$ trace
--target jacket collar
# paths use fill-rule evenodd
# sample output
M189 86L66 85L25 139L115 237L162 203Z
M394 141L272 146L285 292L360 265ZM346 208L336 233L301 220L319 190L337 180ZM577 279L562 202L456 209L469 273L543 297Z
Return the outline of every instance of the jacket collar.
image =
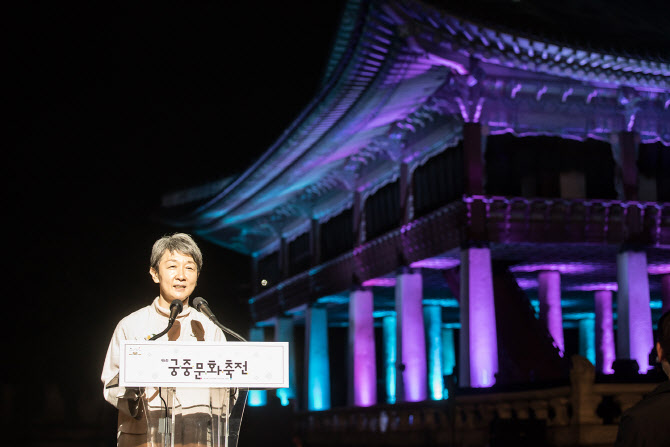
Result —
M156 312L169 319L170 313L169 309L162 308L158 303L160 297L156 297L152 304ZM183 318L189 315L191 311L191 307L187 304L186 304L183 309L181 313L177 316L177 320Z

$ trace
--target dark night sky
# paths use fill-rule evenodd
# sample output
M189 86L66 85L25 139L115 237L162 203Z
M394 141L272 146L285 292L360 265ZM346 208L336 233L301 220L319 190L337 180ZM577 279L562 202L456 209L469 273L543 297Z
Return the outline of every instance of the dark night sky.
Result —
M9 267L9 301L19 313L4 326L12 358L39 354L45 366L55 361L54 380L97 387L102 362L112 331L121 317L149 303L158 291L148 275L148 259L153 241L174 229L157 223L154 217L162 194L240 172L273 143L316 93L335 33L343 2L136 2L27 2L11 10L9 68L9 113L3 167L5 223L9 223L10 248L4 257ZM196 295L205 297L223 323L244 334L248 327L249 259L199 239L206 260ZM21 381L27 374L16 370L3 373L3 380Z

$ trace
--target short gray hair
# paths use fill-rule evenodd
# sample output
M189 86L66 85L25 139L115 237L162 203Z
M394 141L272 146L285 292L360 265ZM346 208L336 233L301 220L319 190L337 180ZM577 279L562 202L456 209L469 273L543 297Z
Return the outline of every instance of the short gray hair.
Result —
M151 254L150 263L151 268L158 272L160 260L166 251L172 253L176 251L192 257L197 267L198 274L201 272L203 261L202 253L196 243L190 235L183 233L175 233L169 236L164 236L156 241L153 246Z

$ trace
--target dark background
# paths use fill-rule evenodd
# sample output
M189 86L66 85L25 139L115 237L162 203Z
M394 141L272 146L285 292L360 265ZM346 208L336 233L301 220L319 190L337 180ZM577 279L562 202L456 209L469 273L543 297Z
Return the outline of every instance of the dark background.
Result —
M150 303L159 291L148 274L151 245L161 236L178 230L158 222L161 195L242 172L281 135L317 91L336 31L343 1L253 2L26 2L11 6L7 16L9 49L5 83L7 116L2 168L4 239L10 243L4 254L6 295L3 328L5 344L1 383L22 387L36 381L42 385L29 390L38 401L46 388L60 390L67 410L82 413L80 399L69 395L86 395L102 401L101 368L113 328L122 317ZM221 322L246 336L250 322L248 311L250 259L197 238L204 255L204 269L194 295L206 298Z

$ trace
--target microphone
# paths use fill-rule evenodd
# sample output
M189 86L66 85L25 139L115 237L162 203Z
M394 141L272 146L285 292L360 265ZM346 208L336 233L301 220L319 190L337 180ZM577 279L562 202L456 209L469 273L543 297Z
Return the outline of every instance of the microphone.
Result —
M196 297L192 302L193 307L200 312L204 314L217 326L223 331L231 335L241 341L245 342L248 341L235 332L228 328L222 325L217 319L214 314L211 310L206 300L201 297Z
M170 309L170 313L168 325L168 329L173 325L176 318L182 311L183 309L183 304L180 300L176 299L171 302Z
M207 301L201 297L197 297L193 300L192 304L198 311L202 313L214 322L218 322L218 321L209 307Z
M158 339L169 331L173 325L177 317L183 309L183 304L180 300L176 299L171 302L170 307L170 314L167 326L165 330L160 333L155 335L149 339L150 341Z

